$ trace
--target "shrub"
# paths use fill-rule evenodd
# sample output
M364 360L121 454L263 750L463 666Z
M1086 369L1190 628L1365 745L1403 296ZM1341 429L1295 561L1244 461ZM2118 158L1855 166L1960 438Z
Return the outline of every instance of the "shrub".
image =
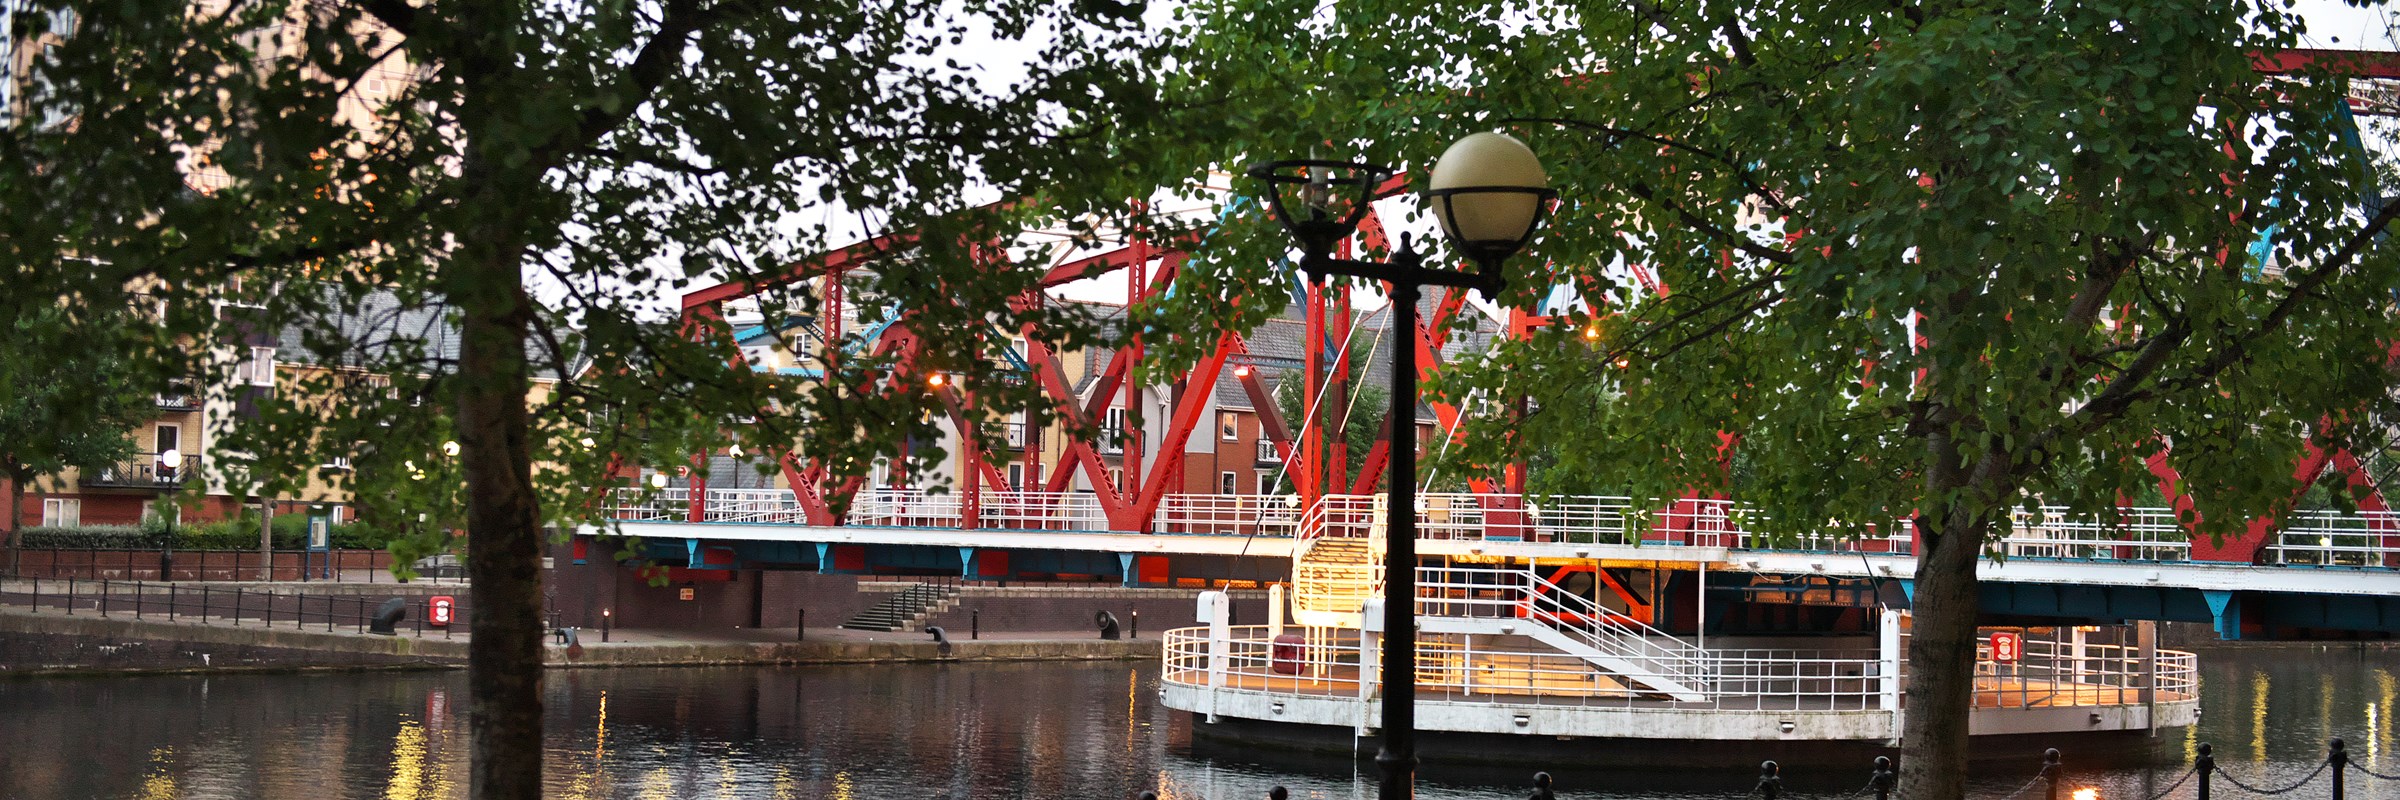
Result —
M67 526L27 527L22 533L21 544L27 548L151 549L157 547L161 539L136 526L91 525L87 526Z

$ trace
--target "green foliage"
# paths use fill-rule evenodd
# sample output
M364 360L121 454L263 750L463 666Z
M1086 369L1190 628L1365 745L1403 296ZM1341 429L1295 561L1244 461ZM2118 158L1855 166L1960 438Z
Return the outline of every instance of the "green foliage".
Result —
M1353 485L1369 451L1374 447L1382 431L1382 422L1388 415L1390 393L1387 389L1366 382L1364 372L1371 356L1366 348L1354 346L1351 350L1352 384L1345 393L1328 388L1318 402L1322 415L1316 424L1325 427L1340 426L1339 440L1345 444L1349 455L1340 492ZM1308 402L1304 374L1292 371L1274 389L1274 399L1287 426L1297 437L1305 422ZM1281 475L1276 492L1293 492L1292 476L1286 470Z
M116 549L155 549L164 540L152 532L138 526L92 526L29 526L22 530L21 546L28 549L59 548Z
M948 373L991 421L1030 408L1037 426L1056 416L1037 386L988 356L1004 334L1029 334L1069 349L1102 343L1102 327L1081 303L1012 303L1037 289L1052 255L1122 226L1151 183L1127 171L1105 133L1156 96L1143 79L1152 61L1137 7L1007 1L787 8L745 5L334 4L302 18L256 3L202 15L173 0L78 6L71 30L36 54L20 120L75 119L75 125L0 125L0 250L1 310L15 319L63 295L97 308L126 305L139 290L165 302L166 316L121 348L146 371L236 385L227 349L187 346L283 330L281 359L343 367L286 375L237 426L215 438L231 491L285 494L312 478L358 497L411 553L448 547L467 522L469 463L483 456L539 472L538 524L561 529L593 521L611 464L678 464L732 440L728 419L758 416L739 436L753 450L788 447L821 465L825 487L862 474L909 439L934 440L941 397L864 333L895 317L926 347L907 368ZM722 281L801 279L757 298L771 328L822 315L825 284L804 264L860 236L888 235L844 284L857 324L831 349L800 346L828 380L796 381L740 367L724 337L696 336L669 312L673 293ZM1026 60L1008 81L987 81L942 56L970 36L1023 45ZM533 376L562 379L536 396L521 433L474 429L472 405L524 397ZM1021 240L1027 229L1067 230L999 263L985 243ZM365 98L361 77L413 70L421 77ZM255 46L278 41L277 70L223 69L261 62ZM942 464L946 453L919 446L903 469ZM20 17L27 30L50 22L39 1ZM402 29L379 42L355 33L377 23ZM320 469L339 455L355 470Z
M2093 509L2153 482L2142 462L2165 441L2209 525L2227 530L2294 497L2288 466L2306 436L2372 449L2381 431L2361 413L2389 381L2380 360L2395 331L2387 305L2400 279L2394 248L2363 235L2358 196L2391 172L2345 145L2339 81L2259 80L2249 53L2298 46L2303 23L2277 3L2219 5L2202 14L2168 3L1897 5L1827 15L1820 6L1768 2L1731 9L1568 4L1258 3L1195 6L1181 31L1170 99L1244 98L1211 114L1173 115L1180 163L1219 165L1310 153L1404 165L1421 181L1428 158L1464 132L1501 127L1533 145L1564 198L1555 221L1516 268L1504 305L1526 306L1556 283L1604 287L1586 310L1447 379L1456 394L1532 398L1523 420L1488 414L1464 459L1497 465L1544 441L1557 474L1662 499L1732 481L1717 436L1739 435L1745 499L1797 533L1819 532L1828 517L1858 526L1921 513L1972 525L2010 503L2055 502ZM1241 326L1243 287L1268 285L1287 240L1254 212L1242 212L1193 257L1220 268L1181 277L1175 304L1155 310L1163 328ZM2271 224L2280 232L2271 259L2287 278L2261 281L2245 246ZM1645 264L1673 291L1652 295L1614 264Z
M186 550L256 550L259 545L259 522L256 516L246 515L230 519L178 525L172 538L175 548ZM329 531L329 542L336 549L384 549L391 535L363 522L332 525ZM279 550L303 549L307 546L306 515L282 514L275 516L270 524L273 546Z
M118 308L82 308L57 304L55 298L26 297L39 304L25 309L0 331L0 413L0 478L10 479L13 492L21 493L30 479L74 468L92 468L130 457L137 449L127 432L156 414L153 395L166 381L138 373L120 351L131 335L125 315ZM4 513L8 529L17 528L19 494L9 495Z
M285 376L236 427L214 438L231 491L281 496L313 476L357 496L390 531L400 563L466 539L478 592L476 703L502 709L539 701L515 675L537 627L529 564L542 532L596 522L614 465L679 465L728 443L736 426L752 449L799 449L827 488L863 474L910 438L930 438L942 404L921 371L948 373L990 419L1032 405L1037 426L1052 417L1035 384L987 356L997 337L1016 332L1075 348L1099 341L1099 323L1077 303L1034 303L1051 255L1119 229L1154 183L1130 172L1108 134L1123 120L1157 108L1145 75L1158 62L1138 4L983 0L865 4L404 2L256 3L201 10L185 0L35 1L15 4L19 40L39 43L11 99L20 124L0 124L0 314L11 320L58 299L115 309L147 290L168 310L128 351L148 370L234 385L228 344L271 330L299 347L276 358L342 368ZM924 350L909 355L853 336L810 357L829 377L805 382L749 369L709 316L676 319L673 294L726 280L774 287L759 298L770 328L823 314L823 255L862 236L890 236L860 251L846 296L867 330L896 316ZM477 798L539 796L539 722L478 706ZM959 46L1025 56L988 73L950 60ZM1069 233L1013 250L1033 227ZM904 468L942 463L944 453L923 447ZM355 470L319 469L341 455Z
M2291 464L2307 442L2380 451L2389 343L2399 339L2400 248L2382 234L2397 206L2369 220L2359 200L2390 192L2392 166L2351 147L2338 61L2289 78L2262 79L2253 54L2306 46L2306 26L2286 2L2004 0L1964 3L1535 3L1231 0L1183 7L1155 150L1136 156L1192 166L1184 187L1261 157L1361 159L1402 167L1422 190L1430 159L1468 131L1505 129L1540 153L1561 199L1554 221L1513 265L1500 305L1530 310L1559 284L1582 290L1585 307L1443 377L1450 396L1525 402L1526 413L1482 415L1461 463L1508 464L1540 441L1546 483L1624 486L1640 509L1686 493L1734 490L1765 513L1746 522L1771 534L1854 535L1922 521L1902 790L1925 800L1954 800L1963 793L1967 661L1976 617L1976 561L2013 506L2053 502L2092 512L2156 483L2144 461L2165 449L2209 534L2231 532L2297 498ZM1268 286L1292 243L1249 204L1203 242L1150 324L1174 331L1246 330L1265 312L1241 301ZM1206 334L1154 348L1172 359L1196 358ZM1646 291L1623 265L1643 265L1670 291ZM2264 264L2247 247L2266 229L2277 231Z
M162 520L151 519L138 526L27 527L24 532L24 548L156 549L167 546L177 550L256 551L259 542L257 517L240 517L232 519L176 525L171 533ZM333 525L329 531L331 545L338 549L383 549L390 535L364 522ZM272 522L274 548L281 550L303 549L306 545L305 517L284 514Z

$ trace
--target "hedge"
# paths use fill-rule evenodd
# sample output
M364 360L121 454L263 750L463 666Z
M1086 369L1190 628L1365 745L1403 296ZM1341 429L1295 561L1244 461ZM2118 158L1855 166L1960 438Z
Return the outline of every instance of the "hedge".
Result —
M31 548L120 549L157 549L164 541L163 530L155 533L133 526L92 525L88 526L42 526L25 528L21 534L22 547Z
M259 545L258 518L250 516L226 520L185 524L173 529L171 538L165 521L152 518L140 526L86 526L30 527L24 529L22 543L27 548L114 549L158 549L171 543L177 550L255 550ZM351 523L331 526L330 544L336 549L383 549L389 541L389 535L365 523ZM271 525L274 548L281 550L294 550L306 547L306 517L302 515L279 515Z

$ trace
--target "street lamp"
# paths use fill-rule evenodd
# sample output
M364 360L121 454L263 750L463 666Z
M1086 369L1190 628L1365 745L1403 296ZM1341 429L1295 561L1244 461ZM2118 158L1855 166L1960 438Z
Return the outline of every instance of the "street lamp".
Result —
M1268 184L1269 211L1300 244L1302 270L1319 282L1327 275L1345 275L1389 282L1395 331L1414 336L1421 286L1432 285L1475 289L1491 300L1507 285L1501 266L1533 237L1555 195L1537 157L1523 143L1505 134L1481 132L1459 139L1436 161L1424 196L1454 250L1477 267L1473 273L1428 268L1407 235L1388 263L1332 258L1334 246L1351 236L1381 188L1397 170L1375 164L1317 160L1290 160L1255 164L1247 174ZM1413 798L1415 659L1415 549L1416 369L1413 341L1400 339L1392 352L1386 565L1381 676L1383 683L1379 797L1385 800Z
M157 482L173 486L180 483L182 476L180 470L183 464L183 456L178 448L170 448L157 454L154 475ZM171 578L167 572L171 563L171 550L176 537L180 514L180 504L170 495L165 504L166 542L162 549L162 580Z

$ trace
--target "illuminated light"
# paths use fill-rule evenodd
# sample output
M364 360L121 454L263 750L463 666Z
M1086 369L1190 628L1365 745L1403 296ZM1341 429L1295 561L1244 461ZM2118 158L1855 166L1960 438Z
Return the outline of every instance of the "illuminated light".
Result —
M733 458L738 459L743 457L744 451L738 443L728 447L728 455Z
M590 437L584 437L579 440L579 444L586 449L590 449L596 447L596 441Z
M2320 538L2320 546L2329 548L2333 546L2333 537L2328 535Z
M459 455L461 448L458 442L454 441L447 441L442 446L442 450L446 456L455 456Z
M654 488L663 489L667 487L668 483L668 477L663 473L653 473L651 483Z
M1600 333L1596 326L1587 326L1582 333L1583 338L1588 341L1597 341L1600 337Z
M1625 358L1621 358L1616 361L1616 366L1621 369L1626 369L1630 367L1630 360Z
M945 375L939 373L935 373L927 378L927 384L934 388L941 388L947 383L947 379Z
M2075 800L2099 800L2099 793L2097 789L2093 787L2085 787L2076 790L2070 795Z
M1234 370L1236 377L1243 378L1249 377L1252 373L1252 368L1248 365L1237 365Z

